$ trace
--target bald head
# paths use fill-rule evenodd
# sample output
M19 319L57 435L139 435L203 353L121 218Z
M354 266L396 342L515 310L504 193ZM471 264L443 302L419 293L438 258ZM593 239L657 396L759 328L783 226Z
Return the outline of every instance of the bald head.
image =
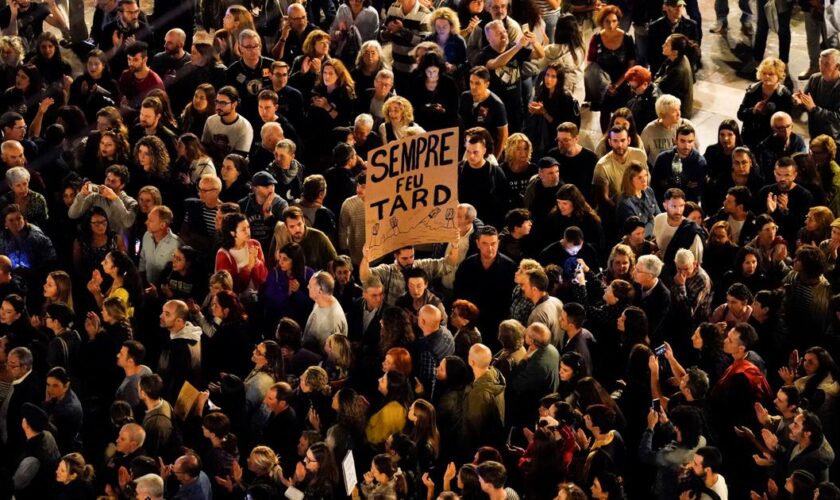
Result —
M526 335L530 337L533 343L538 347L545 347L551 342L551 331L546 325L540 322L533 322L526 330Z
M290 17L296 17L301 16L306 14L305 8L299 3L293 3L289 5L287 12Z
M421 307L418 315L420 328L424 335L428 335L438 330L442 319L441 311L433 305L428 304Z
M492 360L492 352L487 346L477 343L470 348L469 355L469 364L475 370L485 370L489 367Z

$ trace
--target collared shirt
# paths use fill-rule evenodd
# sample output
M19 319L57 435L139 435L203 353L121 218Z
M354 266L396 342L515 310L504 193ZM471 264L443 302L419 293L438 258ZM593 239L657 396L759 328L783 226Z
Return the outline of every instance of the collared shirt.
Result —
M376 308L372 310L368 310L367 306L363 307L363 331L366 331L369 326L371 322L376 316L381 309L381 307Z
M173 233L171 229L167 229L167 234L158 242L156 242L153 235L148 231L144 234L140 256L138 270L145 273L149 283L153 283L157 281L166 264L170 262L175 252L180 246L181 242L179 237Z

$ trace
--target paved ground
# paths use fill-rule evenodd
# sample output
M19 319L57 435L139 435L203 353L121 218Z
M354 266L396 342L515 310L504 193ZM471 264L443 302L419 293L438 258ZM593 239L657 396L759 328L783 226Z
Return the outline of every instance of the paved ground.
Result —
M729 48L745 40L736 28L739 26L737 0L730 0L731 5L729 23L732 28L728 39L708 32L715 20L713 5L714 0L699 0L703 19L703 69L699 72L694 90L695 102L695 114L692 120L697 126L699 138L703 146L715 142L718 124L725 118L736 118L737 108L742 99L745 87L751 82L736 75L736 69L743 65ZM793 74L795 84L799 84L795 78L808 65L803 16L802 12L793 17L792 28L791 67L788 72ZM591 113L585 109L583 119L583 131L595 141L601 136L598 124L598 113ZM775 33L770 32L766 55L778 55L778 39ZM89 26L92 20L95 0L85 0L87 21ZM149 14L153 11L154 0L141 0L141 8ZM68 51L63 52L71 60L75 68L82 69L78 59ZM802 123L797 121L796 128L803 129Z
M729 20L730 32L728 39L708 32L715 20L713 5L714 0L699 0L703 22L702 54L703 68L697 75L697 82L694 89L695 113L691 120L698 128L698 135L703 147L716 141L717 127L724 118L736 118L737 109L743 97L745 88L753 81L748 81L735 74L737 68L744 66L729 48L746 41L737 28L740 26L737 0L730 0L730 13ZM797 82L796 75L805 70L808 63L803 13L798 13L793 17L791 26L792 38L789 74L793 75L794 84L799 85L805 82ZM598 124L598 114L586 112L584 117L582 126L591 137L600 137L600 128ZM765 56L778 56L778 36L771 32L769 37ZM807 130L795 116L797 132ZM755 2L753 2L753 12L755 12Z

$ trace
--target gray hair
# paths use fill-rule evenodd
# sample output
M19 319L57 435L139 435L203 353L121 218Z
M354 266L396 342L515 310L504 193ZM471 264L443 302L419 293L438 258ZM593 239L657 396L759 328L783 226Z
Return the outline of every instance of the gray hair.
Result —
M394 74L392 70L385 68L383 68L376 73L375 80L377 80L383 78L394 80Z
M689 250L684 248L680 248L682 249L677 250L674 261L676 265L681 266L693 265L696 261L695 255Z
M273 122L267 122L262 125L260 132L261 138L265 138L271 131L278 131L282 136L284 133L282 126L279 123L271 121Z
M133 443L137 444L138 447L143 446L146 437L146 433L144 428L138 424L134 423L128 423L123 425L122 430L126 431L130 439Z
M659 276L662 270L663 266L663 262L657 257L653 255L645 255L640 257L637 262L637 266L640 266L643 271L652 275L655 277Z
M32 368L33 364L33 354L28 348L24 347L16 347L9 352L8 356L15 356L18 360L21 367Z
M238 39L239 44L241 45L244 39L248 38L252 38L256 39L260 42L260 35L255 31L249 28L247 28L242 30L239 34Z
M467 218L471 220L474 220L477 216L477 210L473 205L466 203L461 203L456 207L460 208L464 208L466 210Z
M787 113L783 111L776 111L771 117L770 123L773 124L778 120L783 119L786 121L792 121L792 120L791 116Z
M19 151L23 151L24 148L20 142L16 140L6 140L0 144L0 149L4 154L8 150L14 148Z
M23 167L14 167L7 170L6 175L6 179L9 185L11 186L20 182L30 182L31 176L27 169Z
M664 94L657 99L655 103L655 110L658 117L662 117L668 112L674 109L679 109L681 105L681 100L673 95L668 94ZM640 124L642 127L646 124Z
M363 113L358 115L354 121L354 125L357 126L362 125L360 126L365 126L371 130L374 124L374 120L372 116L368 113Z
M164 494L164 480L158 475L153 473L149 473L134 480L135 485L138 490L141 488L152 498L163 498Z
M282 149L288 152L289 154L294 155L296 151L297 147L295 143L289 139L285 138L280 140L275 147L275 149Z
M824 50L820 53L820 59L824 59L831 58L835 61L836 64L840 65L840 50L833 48L828 49Z
M505 26L503 22L500 20L496 19L491 21L486 24L484 28L484 33L486 37L489 32L494 26L498 26L500 29L505 30Z

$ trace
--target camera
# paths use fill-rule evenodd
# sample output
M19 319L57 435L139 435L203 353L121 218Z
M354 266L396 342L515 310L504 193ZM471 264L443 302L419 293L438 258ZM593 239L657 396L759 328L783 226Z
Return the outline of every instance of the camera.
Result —
M89 192L92 194L98 195L99 193L99 186L95 184L90 184L88 190L89 188Z
M659 357L663 356L666 352L666 346L667 345L663 344L657 347L656 347L654 351L655 355Z

